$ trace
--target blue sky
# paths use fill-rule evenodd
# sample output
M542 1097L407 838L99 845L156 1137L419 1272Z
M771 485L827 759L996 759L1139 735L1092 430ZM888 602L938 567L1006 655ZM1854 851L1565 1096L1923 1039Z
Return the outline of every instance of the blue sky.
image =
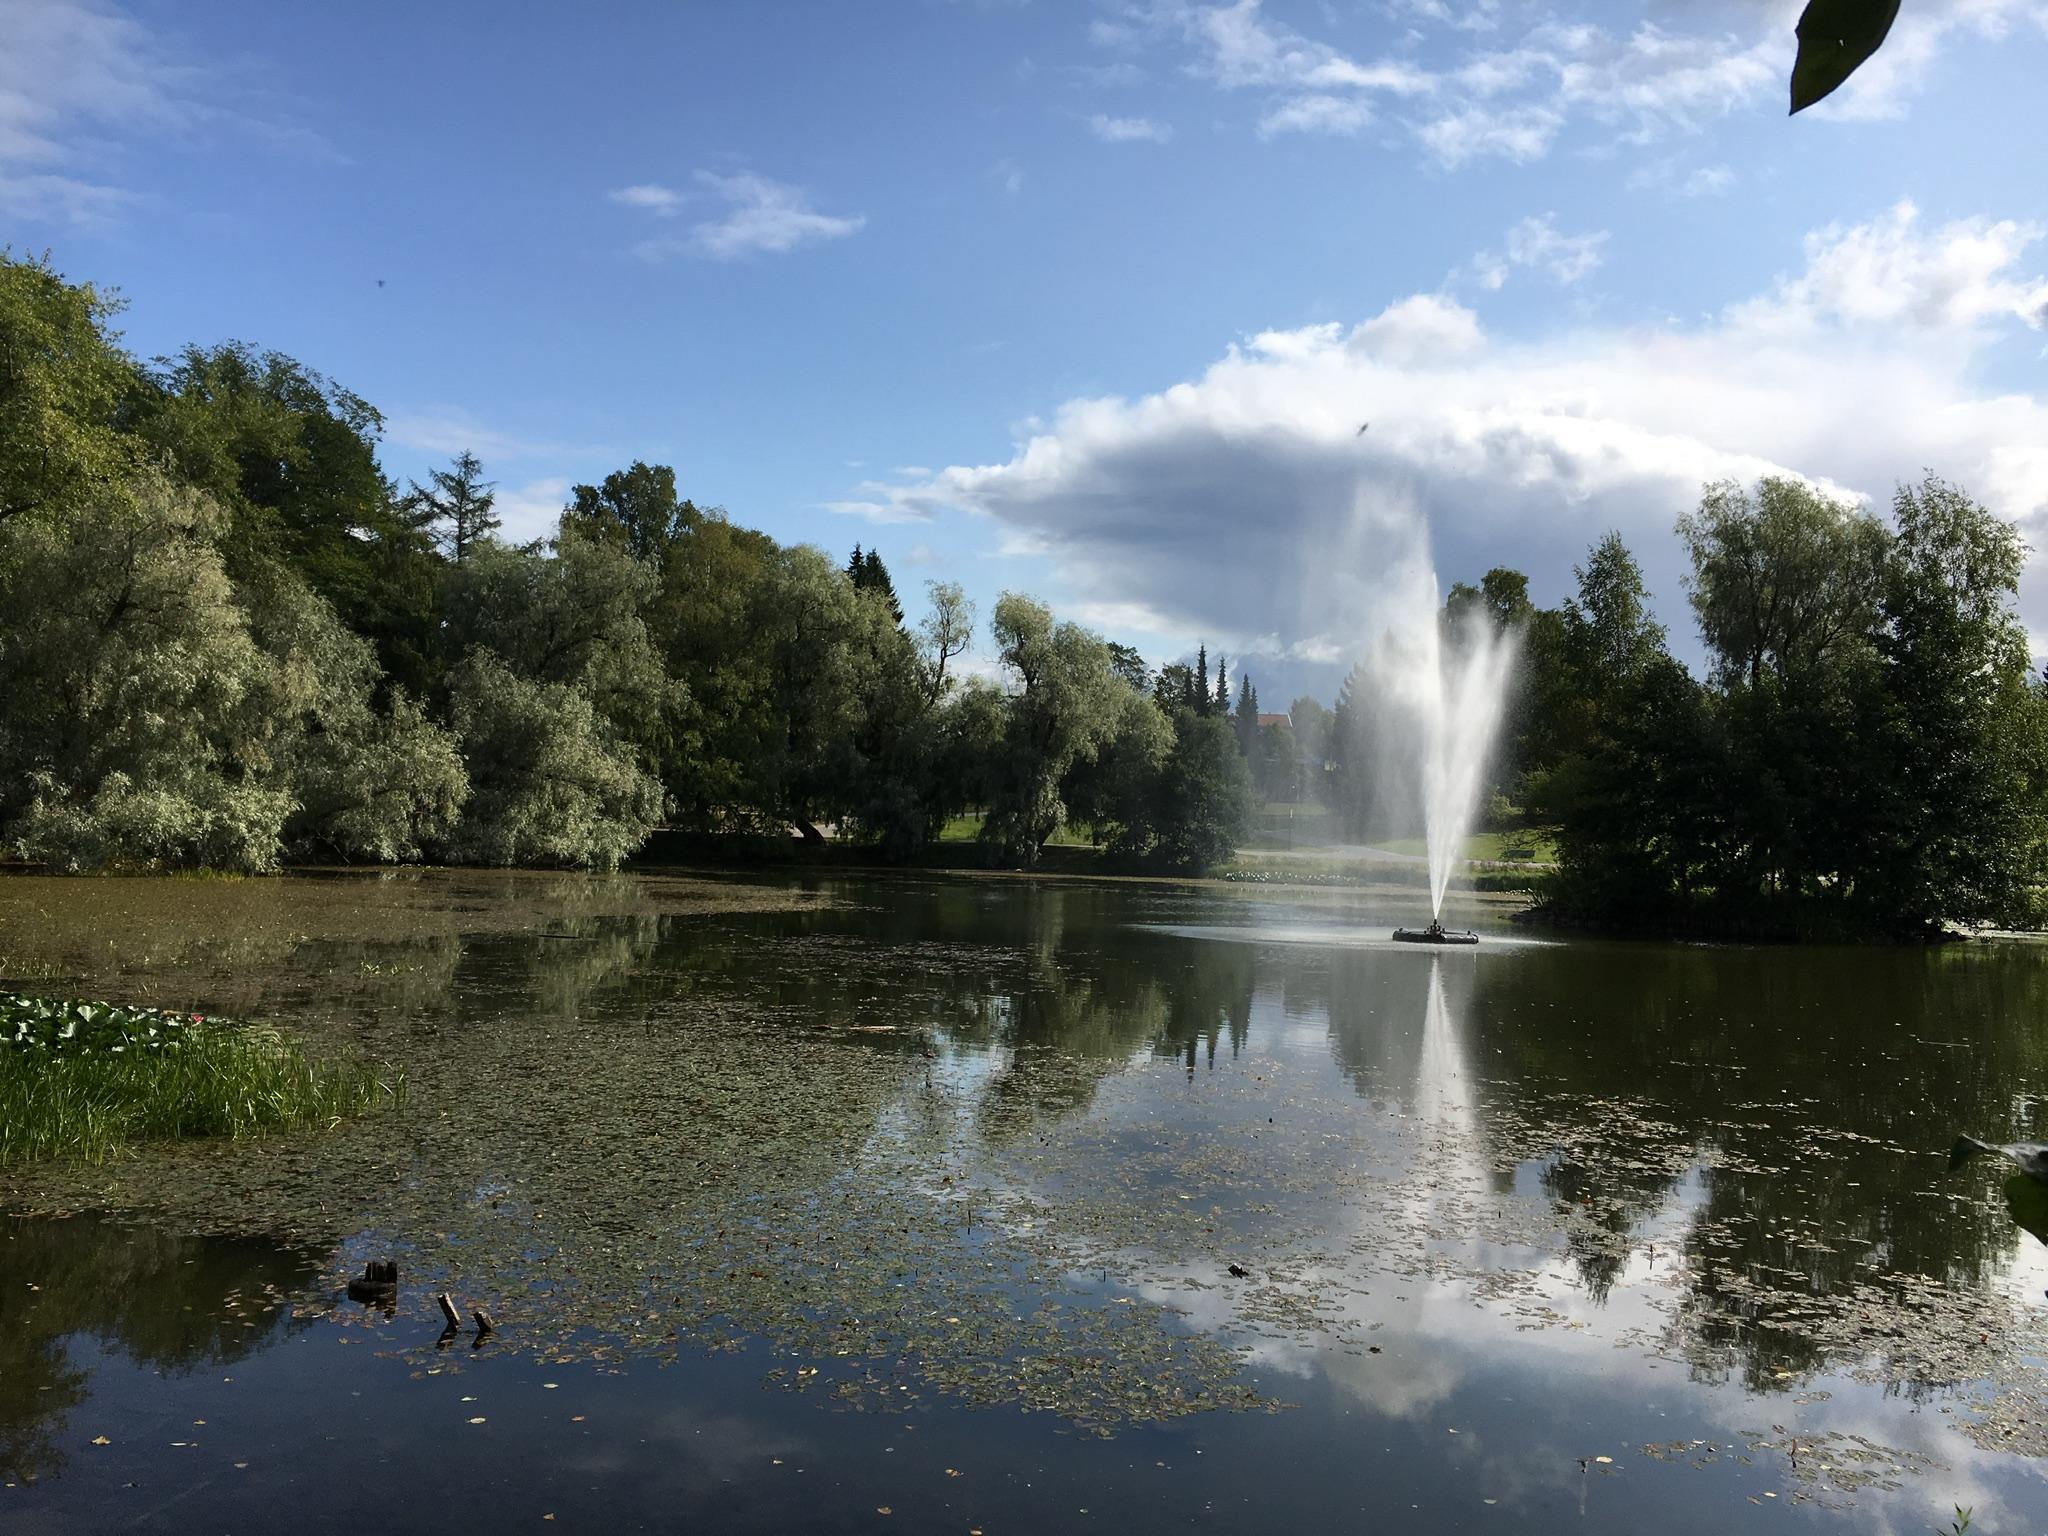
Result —
M1881 501L1899 477L1940 468L2033 531L2048 517L2048 403L2043 360L2047 9L2039 0L1907 0L1890 46L1837 100L1789 122L1782 108L1797 4L1452 3L947 3L331 7L0 0L0 237L129 296L128 341L144 354L233 336L292 353L387 413L386 466L403 477L473 446L521 531L539 532L566 486L642 457L674 464L687 493L788 540L878 544L910 602L925 577L958 577L982 603L1018 587L1164 660L1197 641L1251 655L1264 697L1333 680L1371 634L1378 579L1426 522L1446 581L1513 562L1553 601L1591 538L1620 526L1646 563L1675 636L1689 634L1669 525L1706 477L1788 470ZM2024 612L2048 636L2048 593L2030 576Z

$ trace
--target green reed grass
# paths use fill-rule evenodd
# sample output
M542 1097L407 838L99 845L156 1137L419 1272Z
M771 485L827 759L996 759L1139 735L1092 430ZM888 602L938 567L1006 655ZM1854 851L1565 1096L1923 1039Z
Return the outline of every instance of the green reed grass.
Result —
M0 1165L63 1157L99 1162L130 1141L201 1136L247 1136L267 1131L335 1124L404 1095L404 1078L355 1063L315 1061L269 1030L104 1004L78 1004L0 994ZM90 1014L90 1026L64 1035L49 1020ZM177 1024L166 1040L166 1021Z

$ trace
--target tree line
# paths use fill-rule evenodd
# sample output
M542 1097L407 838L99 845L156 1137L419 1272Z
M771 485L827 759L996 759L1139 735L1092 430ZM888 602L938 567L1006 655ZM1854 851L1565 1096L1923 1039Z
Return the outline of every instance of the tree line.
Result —
M528 544L503 539L483 464L466 452L422 483L396 484L379 467L380 413L360 397L291 358L234 341L140 362L120 346L117 299L38 260L0 252L0 765L0 847L58 869L200 866L260 872L288 859L443 860L504 865L615 866L663 822L704 832L832 832L889 858L911 859L969 809L991 859L1029 865L1063 824L1082 821L1116 856L1164 868L1197 869L1228 855L1248 824L1252 785L1229 714L1158 683L1139 658L1019 593L1001 596L988 628L1001 676L966 675L977 615L957 583L928 582L925 612L910 622L878 553L858 550L844 566L812 546L786 546L682 495L670 467L637 462L571 492L552 538Z
M1787 477L1711 485L1675 528L1691 564L1685 588L1710 666L1700 679L1672 656L1637 563L1617 533L1605 536L1575 569L1576 595L1553 610L1533 606L1523 574L1502 568L1451 589L1442 618L1447 646L1477 623L1520 633L1520 658L1493 778L1495 820L1550 831L1560 867L1544 893L1552 916L1608 928L1763 935L1921 936L1946 924L2042 926L2048 861L2048 680L2035 676L2014 601L2026 551L2014 527L1933 475L1896 491L1888 519ZM1322 792L1361 836L1387 818L1383 754L1376 752L1377 680L1365 665L1352 672L1328 717L1296 704L1295 726L1310 737Z
M380 468L376 408L291 358L230 341L143 363L120 346L117 300L38 261L0 254L0 848L59 869L198 866L263 871L291 858L613 867L657 827L826 835L908 861L970 810L990 860L1029 865L1062 827L1080 824L1117 859L1181 871L1213 866L1246 836L1254 800L1324 799L1353 836L1413 835L1412 755L1384 729L1386 679L1361 664L1327 710L1311 697L1264 717L1251 678L1206 653L1159 668L1018 593L1000 597L987 630L997 676L969 674L978 618L958 584L931 581L913 619L873 549L845 561L776 540L682 496L671 468L637 462L571 492L548 541L505 541L483 466L471 454L404 486ZM1614 534L1588 552L1568 602L1539 610L1518 571L1452 587L1441 618L1447 647L1482 624L1521 638L1494 782L1494 820L1551 830L1561 866L1546 895L1556 915L1594 924L1755 932L1922 932L1939 923L2033 923L2040 915L2048 808L2048 701L2013 606L2024 551L2013 528L1932 476L1897 493L1888 520L1787 479L1711 486L1676 528L1691 561L1688 595L1711 666L1698 679L1672 656L1632 554Z

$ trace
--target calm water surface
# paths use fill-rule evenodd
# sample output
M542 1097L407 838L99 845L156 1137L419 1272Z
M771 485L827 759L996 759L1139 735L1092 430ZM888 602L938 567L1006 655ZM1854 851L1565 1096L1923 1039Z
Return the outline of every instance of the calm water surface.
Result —
M233 883L0 880L0 978L264 1020L404 1068L404 1107L322 1135L149 1149L108 1167L0 1175L0 1420L0 1527L8 1531L645 1530L787 1531L1308 1530L1719 1532L1743 1528L1928 1532L1965 1504L1986 1534L2048 1527L2047 1200L1986 1164L1950 1174L1943 1151L1960 1129L2000 1140L2048 1132L2048 949L2017 943L1902 952L1536 943L1475 908L1488 945L1442 953L1383 942L1414 898L972 878L732 882L425 874ZM346 1302L342 1282L370 1257L398 1260L404 1284L389 1313ZM500 1316L491 1340L438 1342L441 1289Z

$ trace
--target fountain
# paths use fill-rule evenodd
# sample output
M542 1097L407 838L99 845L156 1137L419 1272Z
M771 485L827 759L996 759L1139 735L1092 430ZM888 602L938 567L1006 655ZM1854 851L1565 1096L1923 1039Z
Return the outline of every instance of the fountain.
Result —
M1485 613L1471 614L1457 633L1447 634L1435 572L1417 563L1399 619L1383 633L1380 671L1387 679L1388 720L1382 724L1398 742L1413 742L1418 752L1414 767L1425 829L1432 920L1426 929L1397 929L1392 936L1403 943L1477 945L1477 933L1445 929L1440 916L1451 873L1462 860L1504 708L1518 635L1497 629Z

